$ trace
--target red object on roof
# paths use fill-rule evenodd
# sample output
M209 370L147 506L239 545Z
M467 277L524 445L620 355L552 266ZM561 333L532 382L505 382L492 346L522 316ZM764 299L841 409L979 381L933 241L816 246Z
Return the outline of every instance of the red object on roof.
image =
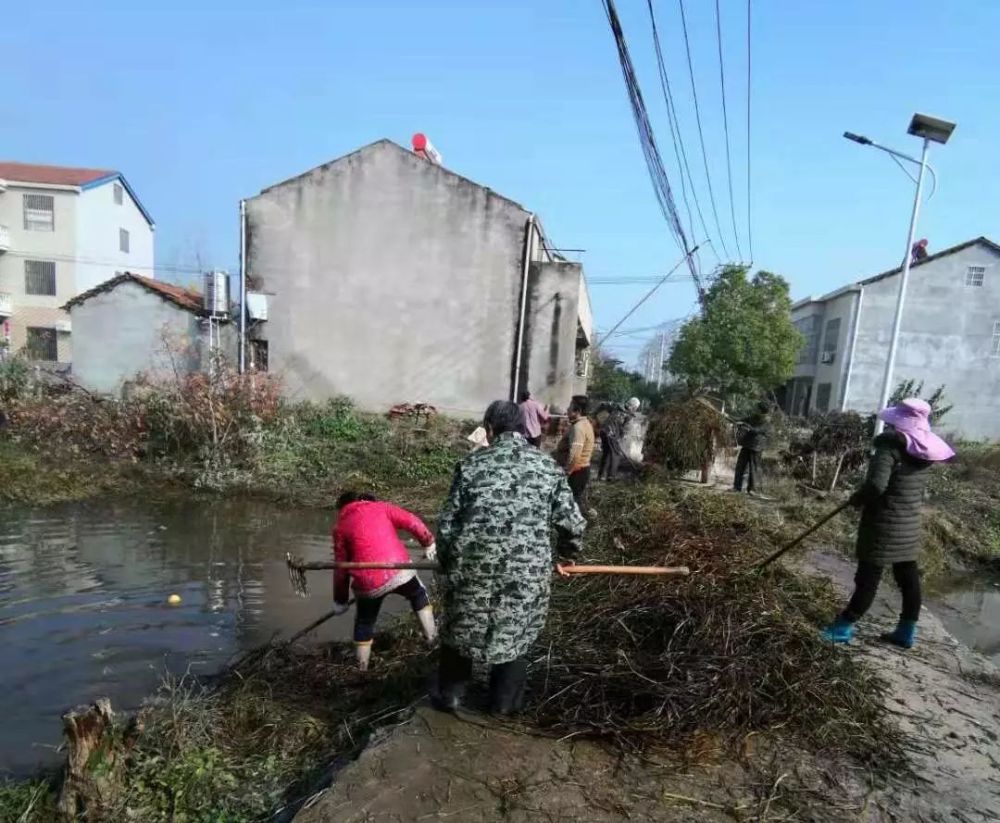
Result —
M128 272L126 272L99 284L99 285L76 296L67 302L63 308L68 309L85 301L94 296L111 290L125 282L134 282L183 309L197 313L201 313L203 309L202 297L201 293L194 290Z
M55 185L81 186L109 176L117 175L117 171L41 165L0 161L0 180Z
M414 152L422 152L426 150L428 140L424 134L418 132L413 135L412 140L412 144Z

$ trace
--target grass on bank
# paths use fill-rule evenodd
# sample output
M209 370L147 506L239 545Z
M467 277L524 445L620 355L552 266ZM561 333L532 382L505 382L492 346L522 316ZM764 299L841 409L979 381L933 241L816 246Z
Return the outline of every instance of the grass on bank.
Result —
M101 437L114 437L103 410L97 422L86 418L86 411L60 418L59 428L49 419L36 427L43 412L33 408L28 416L14 419L0 435L0 501L42 505L110 494L128 495L144 489L169 487L198 493L251 495L303 505L328 505L344 487L359 487L422 510L435 509L446 492L455 463L469 450L465 438L473 425L441 418L390 421L381 416L358 412L346 398L322 404L285 405L266 423L256 420L238 444L217 448L193 444L154 447L150 433L128 440L133 444L125 453L113 445L102 446ZM74 408L88 409L93 401L74 399ZM149 421L141 419L133 425L143 429Z

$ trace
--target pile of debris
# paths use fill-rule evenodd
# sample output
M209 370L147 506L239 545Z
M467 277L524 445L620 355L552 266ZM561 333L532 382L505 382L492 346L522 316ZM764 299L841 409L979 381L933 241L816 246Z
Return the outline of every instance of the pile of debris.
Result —
M775 731L815 750L838 751L883 770L904 769L904 739L882 706L886 685L877 674L819 638L817 628L833 611L834 594L828 583L796 575L777 564L760 573L752 566L773 548L777 527L738 497L689 492L671 486L649 485L619 488L602 499L600 523L588 549L588 560L690 566L691 577L668 579L607 578L576 580L555 587L552 612L534 659L531 714L539 726L561 733L581 733L611 739L630 748L660 743L683 748L706 734L739 747L749 735Z

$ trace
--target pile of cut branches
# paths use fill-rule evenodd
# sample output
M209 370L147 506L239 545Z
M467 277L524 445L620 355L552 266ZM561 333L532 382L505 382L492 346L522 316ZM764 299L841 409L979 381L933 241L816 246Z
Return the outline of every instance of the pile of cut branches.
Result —
M827 583L797 575L777 565L758 575L749 568L772 547L777 527L739 498L651 486L616 490L601 507L602 526L590 553L600 562L629 562L641 564L687 564L693 575L668 581L615 578L576 580L555 587L553 607L533 671L533 716L539 725L564 733L575 732L613 739L628 746L659 744L683 746L705 732L738 745L751 733L778 731L813 749L849 754L879 770L902 768L905 761L902 736L882 705L886 685L872 670L821 639L816 627L833 613L833 592Z
M694 398L675 403L669 404L651 418L645 440L645 452L649 460L673 471L683 471L702 468L711 464L719 450L735 445L733 427L724 415L703 398Z

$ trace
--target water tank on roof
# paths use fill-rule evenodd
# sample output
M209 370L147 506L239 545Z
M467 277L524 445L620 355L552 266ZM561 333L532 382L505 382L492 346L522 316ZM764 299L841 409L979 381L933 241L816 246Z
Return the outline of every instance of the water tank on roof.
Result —
M213 271L204 273L203 296L203 309L208 315L217 317L228 316L230 304L229 281L229 274L224 271Z

